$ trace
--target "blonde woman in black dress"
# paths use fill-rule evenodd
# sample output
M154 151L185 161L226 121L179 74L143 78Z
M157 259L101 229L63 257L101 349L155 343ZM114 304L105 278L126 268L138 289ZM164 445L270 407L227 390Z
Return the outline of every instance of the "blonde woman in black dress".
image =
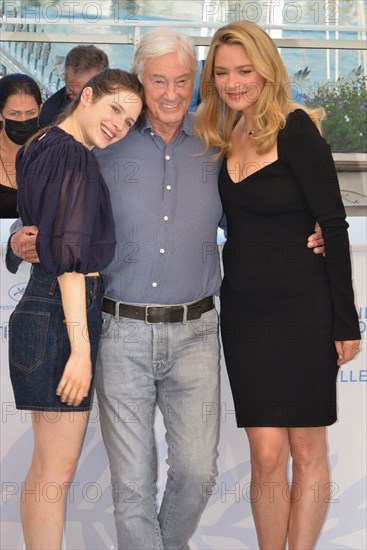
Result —
M330 148L320 134L321 109L309 111L291 101L287 72L274 43L267 34L253 23L231 23L215 32L204 68L201 90L202 104L198 112L197 133L208 146L217 146L224 157L219 179L220 192L228 224L228 239L223 250L224 278L221 293L221 317L224 352L235 405L238 426L246 429L250 445L252 469L252 506L260 548L280 550L287 545L291 549L310 549L314 547L324 521L330 489L325 426L336 422L336 379L338 368L358 353L360 334L357 314L354 306L346 219ZM322 229L326 247L326 257L314 255L305 243L317 219ZM287 473L289 454L293 460L293 483L289 499Z

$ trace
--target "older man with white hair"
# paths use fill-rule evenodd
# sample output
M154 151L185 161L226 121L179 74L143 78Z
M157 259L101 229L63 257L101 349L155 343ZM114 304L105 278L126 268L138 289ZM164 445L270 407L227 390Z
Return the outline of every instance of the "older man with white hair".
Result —
M99 365L96 383L103 436L110 462L119 549L185 549L196 528L207 499L208 489L215 480L218 436L218 414L206 414L218 410L219 394L219 350L217 313L214 308L214 297L220 288L220 274L216 238L217 227L223 213L217 187L217 164L212 158L213 150L202 156L203 144L194 137L191 118L187 112L191 99L197 67L195 52L191 39L168 29L154 29L145 34L134 56L132 68L143 84L146 103L146 117L125 139L123 145L96 153L111 193L118 244L115 260L106 271L106 297L103 304L105 325L99 353ZM155 411L157 404L163 416L168 447L168 477L160 509L156 504L157 454L154 431Z

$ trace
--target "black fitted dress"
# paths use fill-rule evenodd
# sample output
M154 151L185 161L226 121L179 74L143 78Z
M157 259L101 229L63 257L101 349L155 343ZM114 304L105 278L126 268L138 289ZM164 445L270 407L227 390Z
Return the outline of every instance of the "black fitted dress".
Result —
M0 183L0 219L9 219L18 218L19 214L16 207L17 205L17 190L13 188L7 186Z
M275 426L284 427L305 427L330 425L337 420L336 394L337 358L334 341L360 339L359 325L353 297L347 227L335 169L329 147L305 112L297 109L288 116L286 127L278 135L278 159L236 184L230 179L224 159L219 178L220 192L228 224L228 239L223 249L224 278L221 293L221 324L225 358L234 399L238 426L245 427ZM308 236L314 232L315 219L321 226L328 256L316 255L306 245Z

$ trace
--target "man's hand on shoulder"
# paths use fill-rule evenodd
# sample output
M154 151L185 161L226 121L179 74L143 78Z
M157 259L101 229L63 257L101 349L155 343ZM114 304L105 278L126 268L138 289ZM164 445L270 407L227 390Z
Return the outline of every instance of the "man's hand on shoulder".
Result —
M314 228L315 232L315 233L309 236L307 244L308 248L312 248L314 253L317 254L323 254L325 257L325 250L324 241L321 228L320 227L318 223L316 223Z
M21 258L25 261L32 263L39 263L39 259L36 250L36 240L38 229L36 226L25 226L11 236L10 243L12 251L15 255Z

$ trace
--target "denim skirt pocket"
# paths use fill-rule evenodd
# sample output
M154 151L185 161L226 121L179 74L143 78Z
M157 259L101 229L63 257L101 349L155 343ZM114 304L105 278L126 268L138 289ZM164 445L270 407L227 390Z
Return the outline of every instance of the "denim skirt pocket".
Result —
M9 359L10 367L18 368L24 371L31 372L42 364L45 358L48 330L50 319L50 312L45 312L21 310L19 311L14 311L11 316L9 326L10 343L9 350Z
M61 292L57 279L51 275L44 273L40 266L34 265L30 279L24 294L10 318L9 325L9 356L10 376L17 408L26 410L79 411L86 411L90 409L93 390L93 380L87 396L77 407L70 406L62 402L56 391L71 352L69 337L73 338L73 324L67 326L63 309ZM94 375L96 358L102 325L101 305L103 294L103 282L101 277L85 277L88 335L92 364L92 380Z

